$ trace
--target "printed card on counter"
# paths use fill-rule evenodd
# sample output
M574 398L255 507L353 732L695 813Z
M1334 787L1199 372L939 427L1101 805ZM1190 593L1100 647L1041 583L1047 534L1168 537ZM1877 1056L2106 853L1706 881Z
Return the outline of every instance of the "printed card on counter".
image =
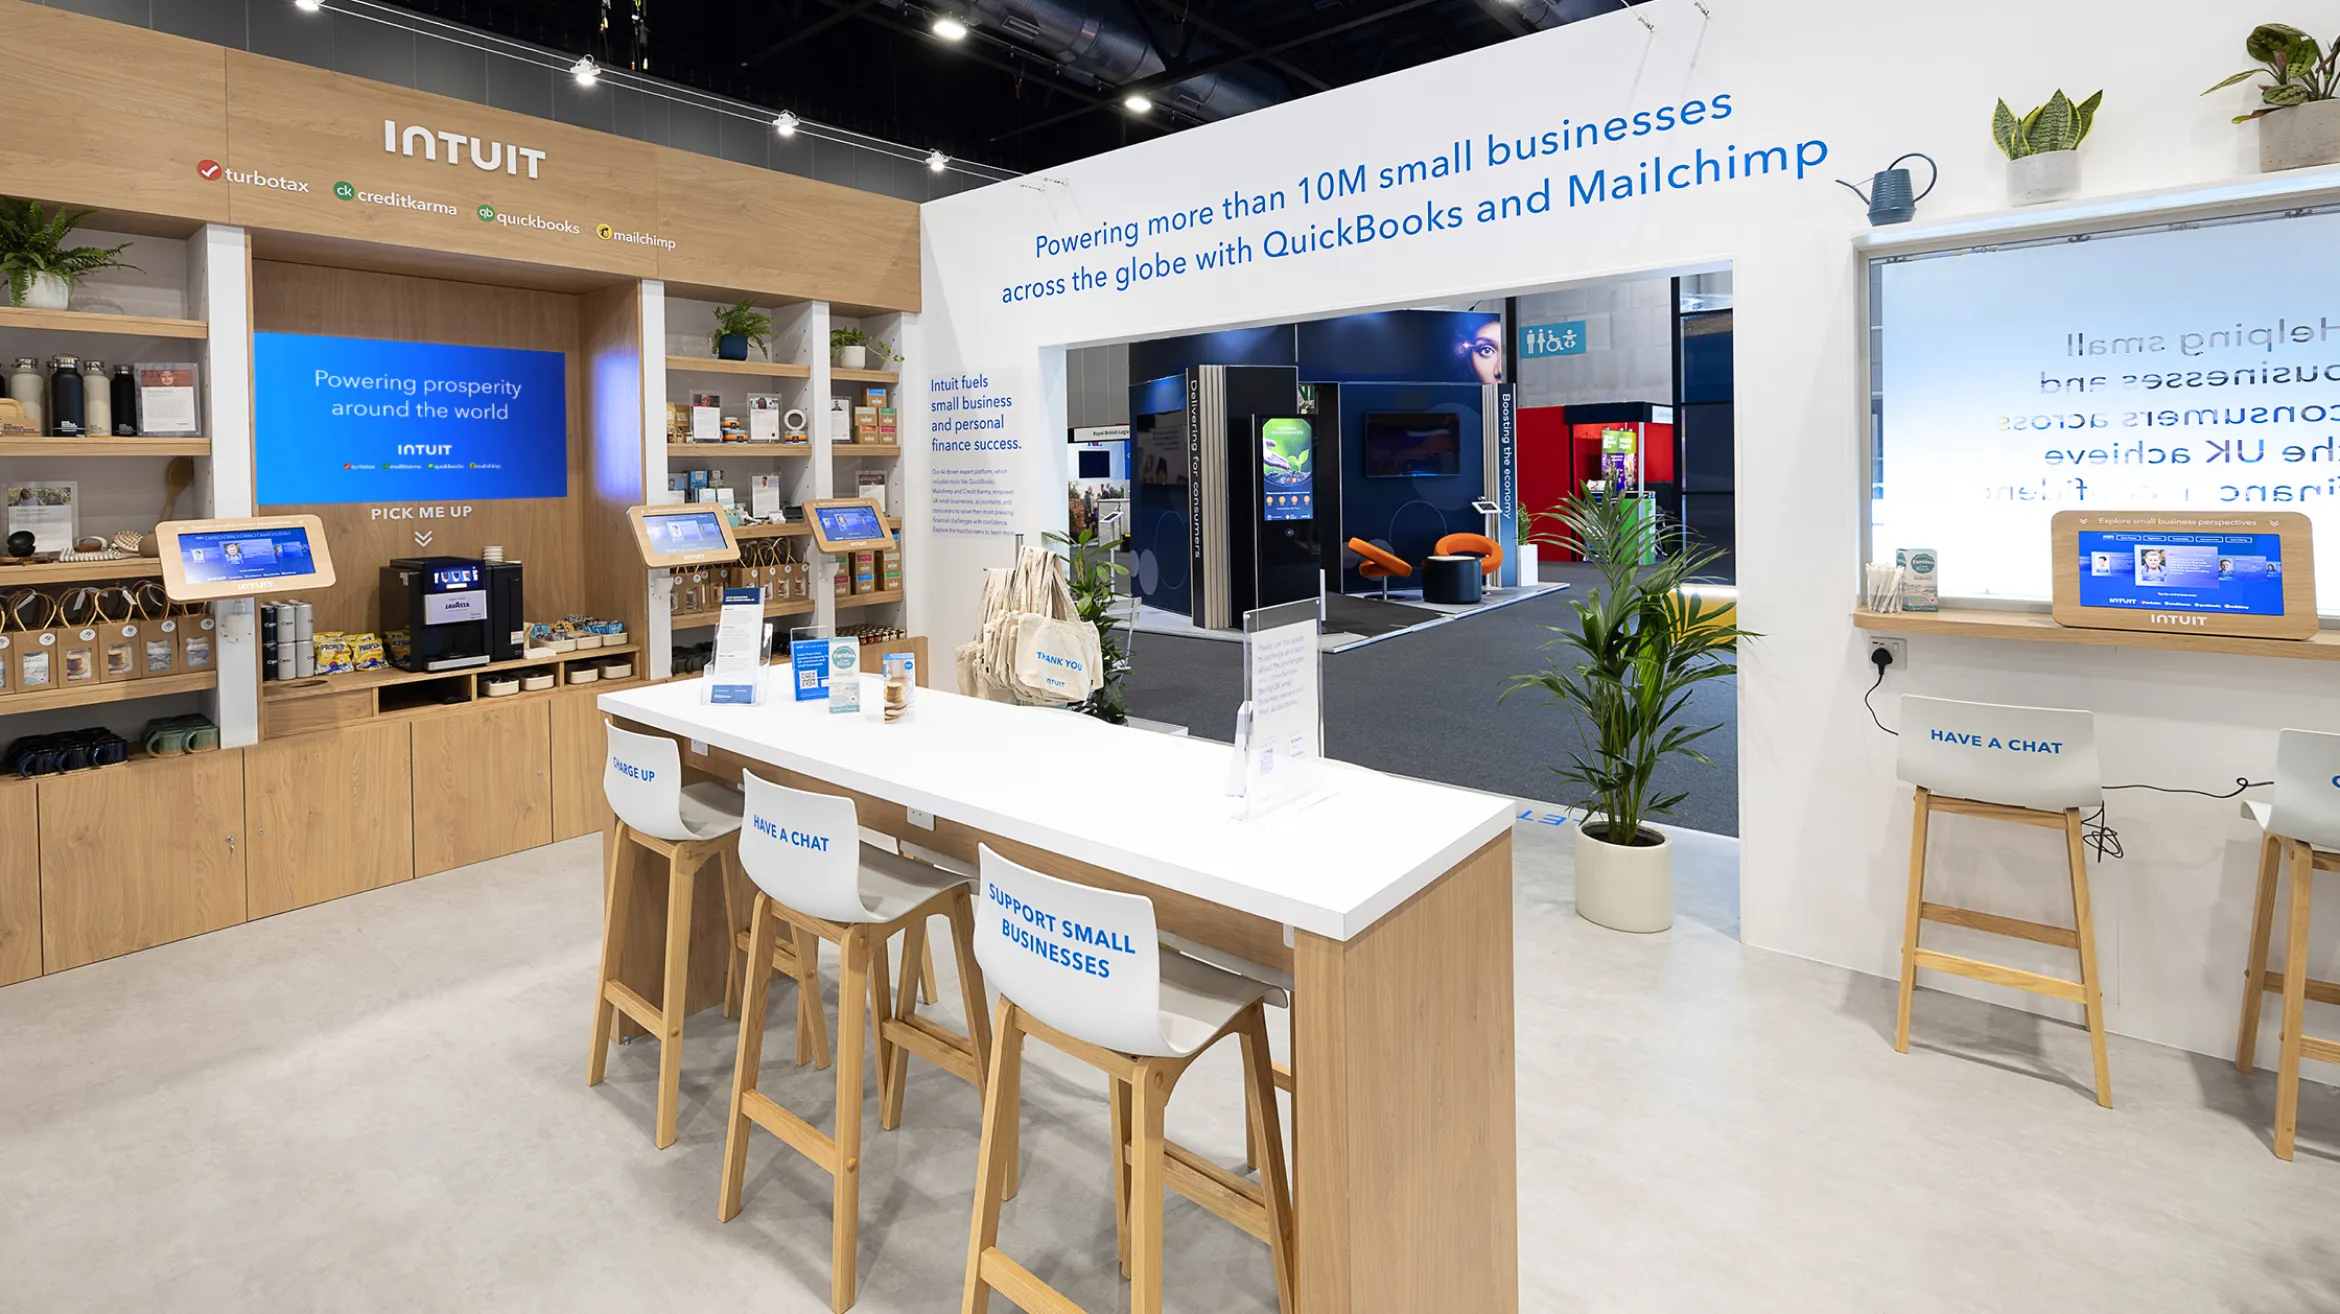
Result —
M760 587L724 588L714 656L706 669L705 701L717 704L760 704L761 688L764 592Z

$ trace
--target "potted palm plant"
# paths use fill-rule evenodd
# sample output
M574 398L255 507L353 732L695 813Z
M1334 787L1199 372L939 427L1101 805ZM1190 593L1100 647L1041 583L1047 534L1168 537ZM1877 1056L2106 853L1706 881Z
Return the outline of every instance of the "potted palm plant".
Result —
M133 268L119 258L129 245L125 243L108 248L89 246L69 247L64 244L76 228L94 212L86 210L69 213L62 208L45 213L39 202L0 196L0 271L7 279L13 305L60 311L68 307L72 288L89 275L111 268Z
M1568 713L1578 733L1567 764L1552 769L1573 788L1586 817L1574 837L1578 913L1603 927L1636 932L1664 931L1671 923L1670 844L1646 820L1671 813L1688 793L1660 793L1654 775L1672 757L1713 765L1695 745L1720 726L1692 728L1679 723L1690 694L1699 684L1734 673L1738 640L1757 636L1732 624L1726 604L1707 602L1686 587L1722 555L1658 516L1644 515L1620 489L1574 495L1543 517L1560 527L1551 540L1598 567L1602 582L1581 600L1570 599L1575 625L1547 627L1559 637L1544 646L1565 658L1511 679L1502 697L1535 688ZM1682 545L1669 556L1659 550L1679 535Z
M2234 119L2235 124L2258 120L2260 166L2263 173L2340 162L2340 37L2328 53L2311 35L2287 24L2271 23L2256 27L2245 41L2248 55L2262 65L2233 75L2202 93L2208 95L2264 74L2270 81L2258 87L2263 105Z
M2088 137L2104 94L2101 90L2077 105L2059 89L2045 104L2018 118L2003 99L1998 102L1993 115L1993 138L2008 159L2008 186L2010 203L2019 206L2064 199L2077 194L2080 188L2079 145Z
M714 314L716 322L711 341L718 359L742 361L748 360L748 348L752 344L769 354L768 343L773 327L770 316L756 309L750 300L743 299L736 304L717 308Z

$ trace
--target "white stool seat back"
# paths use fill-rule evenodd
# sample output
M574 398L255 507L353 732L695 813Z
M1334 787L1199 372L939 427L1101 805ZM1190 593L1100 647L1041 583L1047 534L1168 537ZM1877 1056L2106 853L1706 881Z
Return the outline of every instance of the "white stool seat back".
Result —
M740 863L758 888L785 907L832 922L856 924L887 920L875 915L862 891L862 850L855 803L849 798L787 788L743 771L747 817L739 838Z
M1018 865L986 847L981 852L981 902L976 915L975 951L988 981L1019 1007L1057 1031L1109 1050L1141 1056L1180 1057L1198 1050L1246 1005L1263 998L1266 986L1164 949L1159 940L1151 900L1060 880Z
M636 733L607 724L608 746L604 777L605 795L614 813L629 828L673 843L720 838L741 826L740 795L717 783L708 781L685 790L678 746L671 738Z
M2273 793L2263 825L2269 832L2323 849L2340 851L2340 734L2284 728L2279 734Z
M2049 812L2097 806L2102 800L2102 779L2092 713L2076 710L2021 707L1904 695L1900 702L1899 779L1939 795Z

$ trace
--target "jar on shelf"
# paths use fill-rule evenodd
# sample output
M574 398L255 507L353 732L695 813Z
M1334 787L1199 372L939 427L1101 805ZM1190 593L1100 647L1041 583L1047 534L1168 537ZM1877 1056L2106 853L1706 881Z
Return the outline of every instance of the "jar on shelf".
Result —
M81 437L85 431L83 421L83 393L80 379L78 357L59 354L51 359L49 432L55 436Z
M19 357L16 361L8 386L8 395L21 405L25 413L26 422L46 432L44 399L45 383L34 357Z
M85 434L93 436L111 435L114 431L111 407L111 387L104 363L96 358L83 362L80 381L83 399L83 422Z

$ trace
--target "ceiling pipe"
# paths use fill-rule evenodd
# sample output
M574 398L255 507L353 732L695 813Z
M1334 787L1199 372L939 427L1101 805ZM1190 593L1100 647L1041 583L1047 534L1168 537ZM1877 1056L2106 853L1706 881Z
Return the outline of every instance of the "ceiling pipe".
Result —
M969 18L991 34L1040 53L1064 67L1116 88L1153 77L1166 69L1165 61L1146 33L1115 4L1109 12L1107 0L970 0L965 9ZM1222 119L1286 100L1286 91L1274 78L1237 65L1181 81L1150 93L1156 104L1204 121Z

